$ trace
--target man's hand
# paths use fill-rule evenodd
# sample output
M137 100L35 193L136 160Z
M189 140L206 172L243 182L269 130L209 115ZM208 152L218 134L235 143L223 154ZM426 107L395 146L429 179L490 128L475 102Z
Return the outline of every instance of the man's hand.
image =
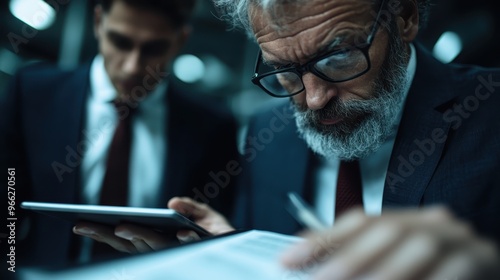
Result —
M173 209L187 217L206 230L214 235L218 235L229 232L234 230L225 217L205 204L197 202L187 197L178 198L180 197L173 197L168 203L168 208ZM199 239L196 233L189 231L179 231L177 234L177 238L182 241L189 241L193 239Z
M96 241L106 243L118 251L129 253L141 253L158 250L162 249L173 243L174 240L158 232L148 228L129 224L122 224L114 228L109 226L88 222L78 222L73 228L73 232L76 234L92 238Z
M500 258L495 244L477 237L469 226L453 217L448 211L442 208L432 208L428 210L387 212L381 217L366 217L362 210L354 210L341 217L332 228L323 232L306 234L306 240L287 251L282 258L282 263L289 268L298 269L319 265L314 272L314 279L381 279L385 280L424 279L450 280L481 279L500 279Z
M148 228L129 224L122 224L114 228L108 226L87 222L78 222L73 229L73 233L88 237L100 242L106 243L119 251L130 253L147 252L163 249L173 242L165 235ZM189 198L173 198L168 202L168 207L188 217L200 226L215 235L222 234L234 230L224 217L207 205L195 201ZM199 239L198 235L191 231L179 231L177 235L178 240L186 242L195 239Z

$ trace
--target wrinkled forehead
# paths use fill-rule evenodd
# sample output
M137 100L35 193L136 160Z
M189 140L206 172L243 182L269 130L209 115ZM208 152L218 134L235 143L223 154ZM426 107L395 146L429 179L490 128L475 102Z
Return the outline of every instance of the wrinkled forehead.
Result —
M300 32L300 28L309 23L320 24L330 21L340 24L344 21L352 22L361 21L371 15L367 12L373 8L374 0L251 0L249 8L249 18L254 34L265 32L273 32L277 35L285 35Z
M255 5L249 9L249 17L256 40L262 51L263 60L277 62L281 64L298 63L303 63L325 51L346 40L345 44L350 44L358 42L365 42L365 35L373 24L375 16L373 16L373 4L371 0L318 0L300 1L268 0L268 2L280 1L273 6Z

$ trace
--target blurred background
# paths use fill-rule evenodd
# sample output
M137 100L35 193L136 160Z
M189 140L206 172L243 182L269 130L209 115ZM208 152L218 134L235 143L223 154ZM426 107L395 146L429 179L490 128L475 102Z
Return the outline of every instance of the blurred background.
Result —
M4 92L7 83L16 70L26 64L38 61L49 61L71 69L84 61L91 60L97 51L92 28L94 2L82 0L0 0L0 94ZM243 125L253 111L267 103L276 102L250 83L250 78L253 73L254 61L257 54L257 46L241 32L228 30L226 23L217 18L215 10L210 0L200 0L193 23L194 32L181 54L173 64L173 73L177 84L194 94L208 95L230 106L238 119ZM427 28L420 33L419 40L441 60L445 62L455 62L492 67L500 67L500 19L497 1L475 0L442 0L435 1Z

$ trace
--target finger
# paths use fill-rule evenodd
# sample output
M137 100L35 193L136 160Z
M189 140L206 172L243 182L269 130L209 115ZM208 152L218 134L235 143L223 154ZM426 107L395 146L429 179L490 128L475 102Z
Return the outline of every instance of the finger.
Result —
M182 231L178 231L176 236L181 243L187 243L195 241L201 239L198 234L193 231L187 230L180 230Z
M455 219L452 214L447 208L440 206L434 206L421 209L409 209L389 210L385 211L381 217L377 217L377 220L396 222L402 226L419 229L425 226L430 226L434 227L443 223L456 220Z
M317 275L318 279L322 279L328 276L335 276L335 279L351 279L361 274L382 259L396 247L402 239L405 233L402 228L381 223L372 226L349 243L337 251L322 267Z
M223 216L216 213L211 213L213 214L209 214L203 219L199 220L195 220L194 222L212 234L215 235L223 234L235 230Z
M426 275L437 261L444 256L445 252L442 251L440 241L432 236L422 233L416 233L409 236L397 247L389 254L377 262L370 271L365 271L365 274L374 279L398 280L413 279L421 279L421 275Z
M225 217L205 204L197 202L189 198L185 197L174 197L168 202L168 207L175 210L191 219L197 224L205 229L209 232L215 235L226 233L234 230Z
M311 263L315 260L319 260L324 259L336 249L340 248L342 244L348 244L372 224L377 223L384 223L397 225L408 230L421 230L426 227L430 227L432 231L440 231L440 235L444 238L448 238L453 228L446 226L453 222L452 216L449 211L442 207L432 207L427 210L421 211L410 210L386 211L382 217L370 218L365 215L361 209L356 209L349 212L340 217L336 222L333 228L326 232L320 234L314 233L306 235L307 241L299 244L286 253L282 259L283 264L290 268L300 268ZM462 233L461 238L467 235L467 229L456 231Z
M136 247L136 248L139 253L145 253L153 251L153 250L145 241L141 239L134 238L129 241Z
M170 200L167 207L173 209L182 214L193 219L200 219L206 216L209 211L214 211L209 207L205 204L196 202L190 198L186 197L175 197Z
M93 223L85 222L79 222L74 226L73 231L74 233L91 238L99 242L105 243L109 245L115 249L122 252L133 253L138 252L134 245L130 242L119 237L115 236L113 227Z
M370 219L366 217L361 209L357 209L347 213L338 220L333 228L323 232L317 233L309 233L305 235L306 240L294 246L285 252L281 259L282 264L289 268L302 268L314 262L323 260L337 250L341 245L339 244L347 243L351 238L355 238L362 230L370 224Z
M433 272L427 275L426 279L499 279L500 273L500 257L495 249L496 248L494 243L482 240L477 240L466 243L460 248L452 251L448 254L447 258L441 261L435 268Z
M162 234L150 229L130 224L121 224L114 229L114 234L119 237L132 242L135 244L137 243L142 248L136 248L139 249L148 251L151 250L159 250L164 248L169 245L169 239ZM137 241L141 239L144 243Z

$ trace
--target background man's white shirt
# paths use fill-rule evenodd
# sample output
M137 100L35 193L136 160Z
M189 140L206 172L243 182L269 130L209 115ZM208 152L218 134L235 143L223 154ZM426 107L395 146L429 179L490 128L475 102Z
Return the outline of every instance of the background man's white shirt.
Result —
M166 201L161 201L158 195L164 176L164 167L166 163L166 145L167 137L166 122L167 110L165 101L167 84L163 81L140 103L132 119L132 141L129 178L130 183L128 205L138 207L166 207ZM90 91L87 101L84 129L84 139L88 143L86 152L83 157L81 166L82 196L84 202L90 204L97 204L105 173L107 154L116 127L118 123L118 114L112 102L116 96L116 91L109 78L104 66L104 58L99 54L93 61L90 72Z

